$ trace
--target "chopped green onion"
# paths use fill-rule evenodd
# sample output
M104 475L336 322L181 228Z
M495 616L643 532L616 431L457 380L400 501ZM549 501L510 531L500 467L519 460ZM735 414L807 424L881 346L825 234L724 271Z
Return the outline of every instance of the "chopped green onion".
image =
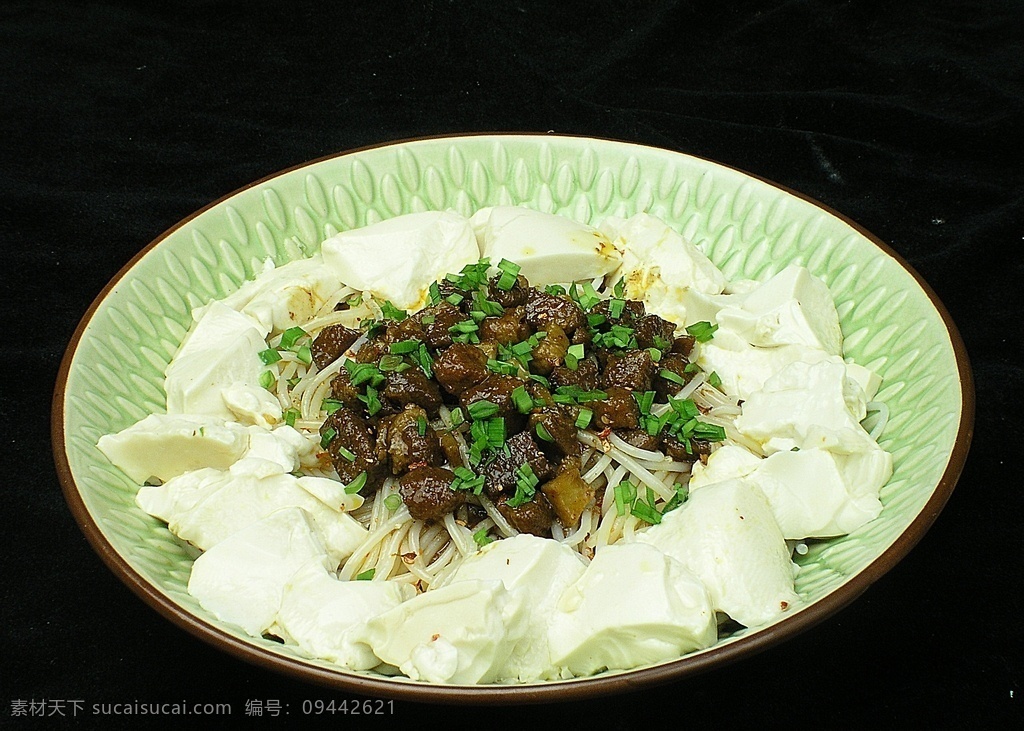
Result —
M457 407L451 410L450 414L453 427L457 427L465 422L465 417L461 408Z
M688 498L688 490L687 486L677 483L674 484L675 493L671 499L665 504L662 510L662 515L674 509L680 505Z
M360 573L355 576L355 580L372 580L375 574L375 567L372 567Z
M701 343L709 341L713 336L715 332L718 328L718 324L713 325L707 321L700 321L685 328L687 333L694 337L696 341Z
M534 405L533 399L529 394L524 386L520 385L515 388L511 394L512 401L519 412L523 414L527 414L533 409Z
M381 372L395 372L400 371L402 365L408 365L404 361L401 355L393 354L387 354L382 356L378 364L378 367Z
M686 385L686 380L678 374L668 369L660 369L658 375L666 380L681 386Z
M418 349L411 357L416 361L427 378L433 378L433 373L432 369L433 365L433 360L426 345L421 342Z
M693 430L693 437L707 441L723 441L726 437L725 429L721 426L698 421Z
M283 414L284 420L287 426L294 427L297 420L300 415L299 410L294 408L290 408L285 410Z
M652 347L647 349L651 357L654 362L660 362L662 355L662 351L656 348Z
M516 494L505 503L510 507L517 507L522 505L532 499L535 494L539 480L532 469L528 462L524 462L517 470Z
M631 393L638 405L641 414L645 415L649 414L654 402L654 398L656 397L656 392L652 391L648 391L640 393L635 391Z
M312 362L312 355L310 346L306 344L300 347L296 353L298 359L306 365L310 365Z
M341 456L346 460L350 462L355 462L356 455L344 446L339 446L336 451Z
M556 284L552 284L546 286L544 290L547 294L556 295L563 295L567 294L566 290L563 286Z
M671 344L668 340L658 334L653 337L654 346L662 352L670 350Z
M512 363L501 360L488 359L486 366L490 371L500 374L514 376L519 372L519 367Z
M632 515L651 524L659 524L662 519L661 514L652 506L644 502L636 501L632 506L630 511Z
M428 423L426 418L422 416L417 416L417 431L419 436L425 436L427 432Z
M546 388L550 389L551 384L549 380L545 377L541 375L537 374L530 374L530 379L542 385Z
M589 313L587 316L589 327L594 328L604 323L608 320L603 314L599 313Z
M567 351L564 359L566 367L572 370L576 370L578 366L578 362L585 357L585 348L583 344L577 344L569 347Z
M390 319L399 322L407 318L407 312L395 306L390 300L386 300L381 306L382 317L385 319Z
M707 377L707 383L714 388L720 389L722 385L722 381L717 372L712 371Z
M384 500L384 504L387 509L392 512L396 511L401 506L402 502L400 495L396 494L391 494Z
M432 315L423 315L420 319L420 323L423 325L430 325L436 323L436 316L431 314Z
M497 414L500 410L499 406L487 400L479 400L469 405L467 409L470 418L476 421L488 418Z
M622 316L625 305L625 300L616 298L609 301L609 313L612 319L618 320Z
M269 370L261 373L259 380L260 386L268 390L276 383L276 376Z
M291 350L301 338L309 336L305 330L298 326L294 326L284 331L281 337L280 348Z
M411 353L417 350L420 344L416 339L409 339L393 343L389 347L389 352L393 354L404 354Z
M458 306L462 302L464 298L461 294L457 293L453 293L444 299L449 303L454 306Z
M622 516L626 515L627 509L631 507L636 498L637 493L636 486L628 480L624 480L613 489L617 515Z
M478 546L482 547L494 541L495 539L488 535L488 529L481 529L473 533L473 538Z
M625 278L623 277L618 280L618 282L614 285L613 292L614 297L619 298L623 298L625 290Z
M579 411L575 424L578 429L586 429L589 425L593 417L593 413L590 409L582 408Z
M554 439L542 423L538 422L535 427L536 434L541 440L549 442L554 442Z
M362 396L358 396L358 399L364 403L367 407L368 414L372 416L376 414L382 409L383 405L379 399L377 389L372 386L367 386L366 394Z
M429 300L431 306L435 306L439 304L442 298L441 297L439 286L436 281L429 286L428 291Z
M497 288L506 291L510 290L515 284L522 267L506 259L502 259L498 265L498 269L501 270L501 274L496 284Z
M334 438L338 435L338 431L331 426L322 433L320 443L322 448L326 449Z
M344 486L344 491L348 494L354 494L364 487L367 481L367 472L364 470L355 478L349 483Z
M259 352L259 356L262 362L266 365L270 365L281 360L281 356L277 349L269 348Z

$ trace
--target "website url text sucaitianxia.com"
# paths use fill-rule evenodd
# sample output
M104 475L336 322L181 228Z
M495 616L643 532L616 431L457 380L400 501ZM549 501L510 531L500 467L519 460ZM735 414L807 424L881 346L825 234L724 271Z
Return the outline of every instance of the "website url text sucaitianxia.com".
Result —
M235 714L231 703L197 703L185 701L157 702L135 700L123 702L88 702L82 699L16 699L11 701L10 717L145 716L230 716ZM249 717L300 715L324 715L373 716L394 715L395 703L389 699L360 699L304 700L300 703L290 703L275 699L250 699L245 701L238 715Z

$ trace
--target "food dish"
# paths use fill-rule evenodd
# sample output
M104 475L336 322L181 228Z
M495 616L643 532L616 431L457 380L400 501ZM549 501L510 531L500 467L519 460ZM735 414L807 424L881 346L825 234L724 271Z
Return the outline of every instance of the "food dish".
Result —
M162 263L150 255L150 284L140 277L127 277L132 299L142 292L141 304L152 310L154 292L164 300L151 315L162 316L165 330L136 352L118 343L124 337L136 337L131 319L140 324L148 319L138 300L126 304L127 317L117 312L117 291L98 307L112 322L104 343L89 338L81 340L92 352L134 359L144 370L148 366L139 361L139 351L155 366L168 358L167 347L183 334L181 317L174 332L173 316L169 325L163 308L174 289L160 271L160 264L167 264L174 276L192 279L214 295L229 290L232 277L236 286L253 268L229 242L234 238L236 247L254 246L257 261L261 245L265 255L283 255L291 238L281 235L290 225L311 247L318 240L318 224L323 234L330 235L332 228L348 228L401 211L402 193L414 188L420 192L407 197L411 210L422 209L431 195L448 195L443 183L438 186L440 168L420 161L429 159L443 167L461 187L451 190L451 205L456 208L471 202L469 195L481 195L483 203L521 202L513 197L533 193L529 201L541 208L563 208L586 213L587 220L601 213L628 213L641 208L649 208L679 222L692 238L708 243L711 255L726 269L747 276L755 276L794 259L802 261L826 279L837 296L845 325L851 324L852 353L867 359L862 361L870 364L877 362L888 387L896 389L892 396L900 403L902 394L908 393L916 399L937 399L933 392L910 387L900 378L912 374L933 382L944 379L947 389L937 389L948 395L951 388L960 397L953 402L928 404L935 419L926 424L893 411L894 420L900 431L890 439L908 436L908 423L914 424L915 438L921 437L920 429L930 432L923 442L913 444L923 449L930 443L940 450L938 460L931 460L923 470L931 475L921 478L922 462L904 455L893 482L899 485L901 492L882 496L887 508L880 522L883 527L852 538L814 547L803 560L806 566L801 591L815 603L774 627L747 635L741 633L707 653L639 672L625 682L635 682L637 676L652 681L693 670L747 648L758 647L771 637L784 636L814 621L839 602L848 601L860 581L845 582L835 572L837 567L851 575L867 576L873 560L883 556L892 545L910 539L904 529L921 516L920 510L928 501L944 500L952 486L947 467L955 474L959 469L955 448L970 417L969 402L961 388L965 378L964 364L957 364L953 346L956 336L943 327L941 317L911 276L877 249L846 223L798 199L734 171L673 153L608 142L554 138L477 138L454 140L430 140L383 148L325 161L301 171L296 171L243 192L194 220L211 226L186 224L157 248L164 257ZM915 313L920 324L910 329L909 338L894 344L895 322L889 327L876 309L884 304L885 294L896 292L904 311ZM377 687L374 683L384 683L388 689L375 692L408 692L409 686L390 680L358 678L339 673L333 681L348 687ZM227 281L220 282L203 267L179 258L194 246L216 266L217 257L209 255L217 250L224 259L218 275L227 273ZM612 675L585 681L570 681L563 685L563 691L570 687L584 694L621 683L623 677ZM81 346L68 352L68 394L85 385L80 379L89 377L74 369L75 361L84 357ZM394 205L382 215L360 211L361 218L348 222L357 208L356 197L373 200L375 190L383 206ZM107 413L106 423L115 423L120 416L122 426L141 416L141 406L125 404L127 410L122 414ZM927 351L933 356L927 365L940 364L934 372L913 373L918 360L911 358L908 343L915 356ZM132 532L111 521L103 524L122 543L133 544ZM282 203L281 186L289 180L293 182L292 195L298 193L304 203L300 206L291 198L287 209ZM287 651L241 640L236 646L257 645L260 656L275 655L288 657ZM133 556L135 564L145 569L146 560L159 564L161 554L147 556L144 548ZM468 697L480 697L479 693L503 694L516 693L514 689L490 688L466 691ZM542 697L546 691L540 687L518 688L519 696ZM142 399L149 408L160 401L152 390L143 386ZM310 668L302 672L325 680L333 675L312 670L316 664L298 662ZM95 398L88 400L89 387L79 391L87 401L76 400L76 407L95 405ZM326 173L333 180L329 204L321 179ZM389 171L381 173L376 185L370 172L370 165L381 165ZM882 328L857 328L858 323L866 325L869 312L871 319L883 321ZM152 526L135 514L133 523L148 532ZM97 372L115 388L117 381L102 368ZM523 159L525 155L535 156L536 168L534 173ZM855 276L858 271L871 273L872 281L865 283ZM182 312L188 304L201 304L201 300L187 303L170 299ZM183 243L177 253L167 244L172 238ZM901 479L900 467L908 464L914 469L913 480L905 470ZM490 176L508 183L490 189ZM140 274L146 263L143 258L130 273ZM239 213L240 207L247 199L251 207L244 216ZM93 462L92 473L103 475L103 467ZM854 311L843 311L844 303L857 303ZM166 351L162 357L152 348L153 342ZM175 602L189 606L188 598L177 596ZM432 692L417 687L413 694L422 693L425 698ZM282 251L270 251L270 244L278 241ZM640 169L654 170L649 178L640 175ZM923 479L916 491L905 487ZM68 495L74 506L77 487ZM326 220L332 216L339 222L336 227ZM187 559L177 546L179 562ZM314 218L318 211L324 220L317 224ZM171 587L165 581L157 580L165 590ZM58 405L63 409L65 404L58 392ZM296 668L291 662L283 661L283 666ZM95 333L95 314L90 325ZM514 163L505 157L519 156ZM129 508L124 513L126 518L133 511ZM339 169L327 173L333 165ZM285 210L295 210L291 217ZM282 230L275 234L271 227ZM845 584L854 585L843 591ZM531 180L538 184L531 189Z

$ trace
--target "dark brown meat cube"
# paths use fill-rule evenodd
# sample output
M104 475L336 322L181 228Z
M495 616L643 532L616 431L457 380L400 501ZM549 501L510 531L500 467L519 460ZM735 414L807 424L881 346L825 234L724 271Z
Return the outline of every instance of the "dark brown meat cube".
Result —
M359 331L350 329L340 324L324 327L311 343L311 350L313 361L320 370L338 359L361 335Z
M355 354L353 359L360 363L377 363L382 356L389 353L389 344L385 337L379 336L373 339L363 343Z
M496 459L486 468L485 488L489 496L496 497L504 494L510 496L515 495L518 471L524 463L528 463L539 481L545 480L552 472L550 464L529 433L523 431L506 440L507 452L498 449Z
M690 440L691 450L687 451L685 441L664 432L661 437L662 450L675 461L694 462L698 459L705 463L711 452L711 443L705 440L695 439Z
M521 275L517 276L516 281L509 290L503 290L497 287L497 282L500 278L500 274L492 278L488 285L488 298L505 308L521 306L526 304L530 287L527 279Z
M504 345L511 345L527 339L531 335L531 331L525 320L525 307L514 307L506 310L500 317L486 317L480 322L478 334L481 340L490 341L495 341Z
M609 353L602 375L602 386L606 389L610 387L617 386L639 392L650 390L652 381L656 371L656 367L650 352L646 350L633 350L620 353Z
M444 468L436 467L419 467L408 472L399 479L399 493L414 519L426 521L440 520L463 504L466 498L465 492L450 489L455 477L454 473Z
M653 314L648 314L641 317L635 322L634 326L637 343L640 348L657 348L662 351L670 349L675 329L675 324Z
M542 537L551 537L551 526L554 519L554 512L544 494L538 491L531 500L515 507L510 507L507 503L508 497L503 497L496 502L497 509L515 529L522 533L527 533Z
M377 456L374 436L368 424L354 411L345 407L341 407L328 416L320 430L321 437L329 438L327 445L327 452L342 483L348 484L357 479L361 473L366 472L367 480L358 493L365 496L372 495L381 485L387 474L387 467Z
M658 436L654 435L650 435L647 431L640 429L619 429L614 433L627 443L639 449L651 451L657 451L660 447L660 440Z
M452 344L451 327L464 320L465 316L460 309L443 300L438 305L427 308L418 313L415 317L423 332L423 341L432 348L437 349L448 347Z
M441 352L435 360L433 366L435 378L447 392L455 396L459 396L467 389L483 381L490 373L486 366L487 356L482 350L470 344L464 343L456 343Z
M696 341L694 337L688 334L684 334L675 338L672 342L671 352L680 354L688 358Z
M410 404L415 404L423 408L432 417L436 416L442 403L441 395L437 383L427 377L420 368L414 367L398 372L388 372L382 395L391 402L403 406Z
M633 429L639 427L639 407L630 390L616 386L605 389L606 399L589 402L585 405L593 412L591 428L600 431L607 427Z
M577 368L572 370L565 366L556 367L551 373L550 378L553 387L570 386L576 386L586 391L598 390L600 383L600 370L597 359L591 355L586 358L578 361Z
M592 313L604 316L606 322L601 325L601 328L607 330L610 326L615 324L633 327L635 322L645 315L645 309L642 302L634 300L623 300L624 304L618 317L612 317L611 300L602 300L595 305L591 310Z
M551 294L531 288L526 306L526 322L536 331L547 330L550 325L558 324L566 335L571 336L578 329L586 327L586 318L585 314L578 304L567 297Z
M389 345L395 343L407 340L424 340L425 334L418 319L414 317L408 317L400 321L388 321L385 328L383 338Z
M521 425L523 419L512 398L512 393L518 386L524 386L524 381L518 378L501 374L490 373L484 380L463 391L460 397L460 405L468 412L468 408L474 403L485 400L497 406L499 412L494 416L500 416L506 419L507 434L516 430L515 424Z
M536 438L538 444L552 462L559 462L566 457L578 456L581 452L581 446L577 436L577 430L574 420L570 418L557 407L544 407L531 413L528 419L528 429ZM542 433L550 437L550 442L541 435Z
M436 432L428 425L426 410L411 404L398 414L391 418L386 427L379 430L379 435L385 435L386 453L390 462L392 474L401 474L409 469L411 465L441 466L442 454ZM420 434L421 427L424 433Z
M546 335L532 351L532 359L530 363L531 370L542 375L548 375L558 366L562 364L570 344L563 328L554 322L547 326Z
M358 398L360 392L356 387L352 385L348 371L343 367L331 381L331 390L332 398L343 403L347 407L359 413L364 407L362 403Z
M675 353L665 353L657 365L657 373L653 381L653 386L659 402L667 401L670 396L674 396L682 386L673 380L666 378L660 374L662 370L668 371L675 374L685 382L691 381L694 373L685 371L689 363L685 356Z

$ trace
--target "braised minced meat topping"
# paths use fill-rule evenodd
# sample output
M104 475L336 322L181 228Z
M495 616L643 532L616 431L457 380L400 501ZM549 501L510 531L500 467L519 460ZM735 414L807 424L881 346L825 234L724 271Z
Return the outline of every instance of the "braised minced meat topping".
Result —
M602 297L589 285L532 287L514 264L502 260L497 274L489 279L486 259L432 285L429 305L411 314L384 303L382 318L362 322L362 332L337 325L324 328L310 348L320 369L344 356L364 333L367 337L332 381L327 417L320 431L323 447L348 490L372 496L390 475L398 479L398 492L414 519L437 521L466 503L468 494L485 494L516 530L549 537L553 520L573 526L595 495L581 476L581 445L576 430L589 429L604 437L612 432L639 449L663 451L675 460L691 461L708 456L711 442L725 437L719 428L700 422L693 401L671 398L698 370L688 359L695 342L694 334L676 335L676 324L646 311L642 302L624 299L620 283L610 297Z

